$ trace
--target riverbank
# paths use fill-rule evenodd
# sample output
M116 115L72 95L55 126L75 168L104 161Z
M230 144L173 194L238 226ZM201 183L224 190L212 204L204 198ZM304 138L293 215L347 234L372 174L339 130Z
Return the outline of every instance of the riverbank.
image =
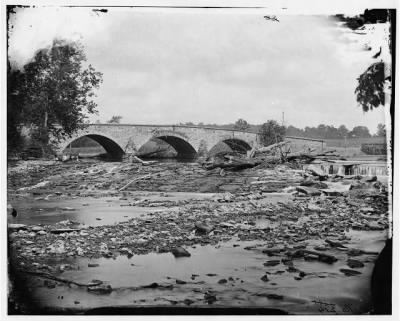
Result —
M331 313L350 314L369 313L372 308L369 289L369 282L374 262L388 236L389 222L389 202L384 184L370 177L340 177L331 175L324 182L308 171L283 165L271 168L258 167L237 172L227 172L221 177L219 170L206 171L197 163L168 164L162 163L146 166L124 163L66 163L37 161L33 162L20 162L8 168L8 200L20 214L16 217L9 216L9 243L15 272L30 294L35 306L45 311L83 313L95 308L119 305L127 307L155 306L224 307L249 307L278 308L287 313ZM21 301L19 307L21 313L28 313L32 306ZM17 288L12 295L13 302L19 301Z

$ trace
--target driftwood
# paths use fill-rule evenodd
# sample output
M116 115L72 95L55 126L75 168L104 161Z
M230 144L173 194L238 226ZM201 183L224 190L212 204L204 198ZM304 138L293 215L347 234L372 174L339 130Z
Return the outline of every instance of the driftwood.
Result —
M240 158L235 157L230 155L226 155L225 157L224 155L224 160L220 160L216 159L210 162L203 163L203 167L208 170L210 170L216 168L231 170L235 171L236 170L241 170L254 167L262 163L262 161L260 160L252 160Z
M249 153L248 158L252 158L256 156L258 154L268 153L272 151L272 150L276 148L280 148L285 145L286 145L290 142L286 141L284 141L274 144L270 145L265 147L259 148L254 147Z
M144 161L138 157L136 156L132 156L132 163L134 159L135 161L140 163L145 166L146 166L156 163L156 161Z
M149 174L147 175L143 175L145 176L138 177L134 179L133 179L130 181L128 183L118 190L118 191L122 191L123 190L131 184L136 181L149 178L153 176L154 175Z

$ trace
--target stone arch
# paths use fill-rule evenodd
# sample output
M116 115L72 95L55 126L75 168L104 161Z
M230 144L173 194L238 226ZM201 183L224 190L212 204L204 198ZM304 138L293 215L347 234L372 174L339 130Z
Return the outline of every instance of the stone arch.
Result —
M244 140L239 138L229 137L231 138L226 138L222 140L221 140L210 149L210 153L213 154L216 150L217 145L221 143L225 143L231 150L236 152L245 154L248 150L251 150L251 145Z
M72 143L76 140L80 138L85 136L92 139L102 146L111 157L116 158L122 158L125 152L122 146L113 139L107 136L102 134L92 133L86 133L79 136L74 137L66 141L62 144L59 149L61 153L67 153L66 148Z
M197 157L197 152L195 148L189 141L188 137L181 133L173 131L164 131L154 130L152 136L147 140L154 138L159 139L165 142L170 145L176 150L177 154L177 158L193 158Z

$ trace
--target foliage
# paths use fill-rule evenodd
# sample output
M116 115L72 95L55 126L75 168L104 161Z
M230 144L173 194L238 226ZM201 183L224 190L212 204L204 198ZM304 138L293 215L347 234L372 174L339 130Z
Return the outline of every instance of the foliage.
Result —
M106 122L109 123L114 123L119 124L121 119L122 119L122 116L112 116L112 118L108 121Z
M355 126L351 132L349 132L349 137L352 138L366 138L371 137L371 135L368 128L364 126Z
M371 58L376 59L380 59L380 61L371 64L363 74L362 73L358 79L358 85L355 90L357 101L362 108L364 112L370 111L377 107L385 105L385 85L387 84L388 88L391 88L391 77L389 74L385 79L385 63L379 58L383 47L380 47L379 51ZM364 14L353 17L350 17L342 15L336 15L335 18L343 23L344 27L354 30L358 29L367 24L373 24L391 22L395 15L395 10L377 9L372 10L365 10ZM392 55L392 37L391 26L389 30L390 34L388 48ZM368 44L365 50L371 50L372 48Z
M23 119L23 96L21 90L24 82L24 78L23 73L17 70L13 72L10 65L8 62L7 69L7 146L9 151L16 151L21 148L23 141L19 129L19 125Z
M23 72L15 71L10 71L11 82L10 87L16 93L14 99L11 103L12 114L18 115L21 121L35 129L34 136L40 142L47 144L51 135L58 140L66 135L70 136L77 130L84 127L87 114L95 113L97 105L92 99L95 95L93 90L98 88L102 80L102 74L98 72L90 65L84 66L86 59L82 46L78 43L70 43L60 40L55 40L51 48L43 49L37 52L32 61L25 65ZM15 81L16 74L21 78Z
M376 136L381 137L386 137L386 128L385 124L381 124L380 122L377 127L377 131Z
M247 130L250 126L246 120L242 119L239 119L235 122L234 127L235 129L240 130Z
M385 102L385 98L384 87L385 79L384 62L377 62L379 63L374 63L370 66L367 69L358 79L359 84L355 90L356 96L358 102L362 107L365 112L366 112L380 106L384 106Z
M267 122L262 125L259 131L259 134L261 139L261 143L265 146L267 146L278 142L283 141L285 135L286 129L285 127L280 125L274 120L268 120Z

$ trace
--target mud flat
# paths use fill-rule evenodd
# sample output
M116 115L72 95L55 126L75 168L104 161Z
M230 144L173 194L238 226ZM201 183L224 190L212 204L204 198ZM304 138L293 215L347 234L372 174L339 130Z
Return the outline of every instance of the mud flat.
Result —
M9 212L8 227L10 255L11 301L18 313L85 313L97 308L116 307L222 307L271 308L293 314L313 313L342 314L368 313L371 309L370 281L373 265L387 238L390 229L389 200L385 185L373 177L329 175L323 180L311 170L284 165L267 168L261 166L236 172L227 172L221 177L219 170L206 171L197 163L161 163L148 166L125 163L65 163L39 161L14 163L8 169L8 201L19 213L15 218Z

